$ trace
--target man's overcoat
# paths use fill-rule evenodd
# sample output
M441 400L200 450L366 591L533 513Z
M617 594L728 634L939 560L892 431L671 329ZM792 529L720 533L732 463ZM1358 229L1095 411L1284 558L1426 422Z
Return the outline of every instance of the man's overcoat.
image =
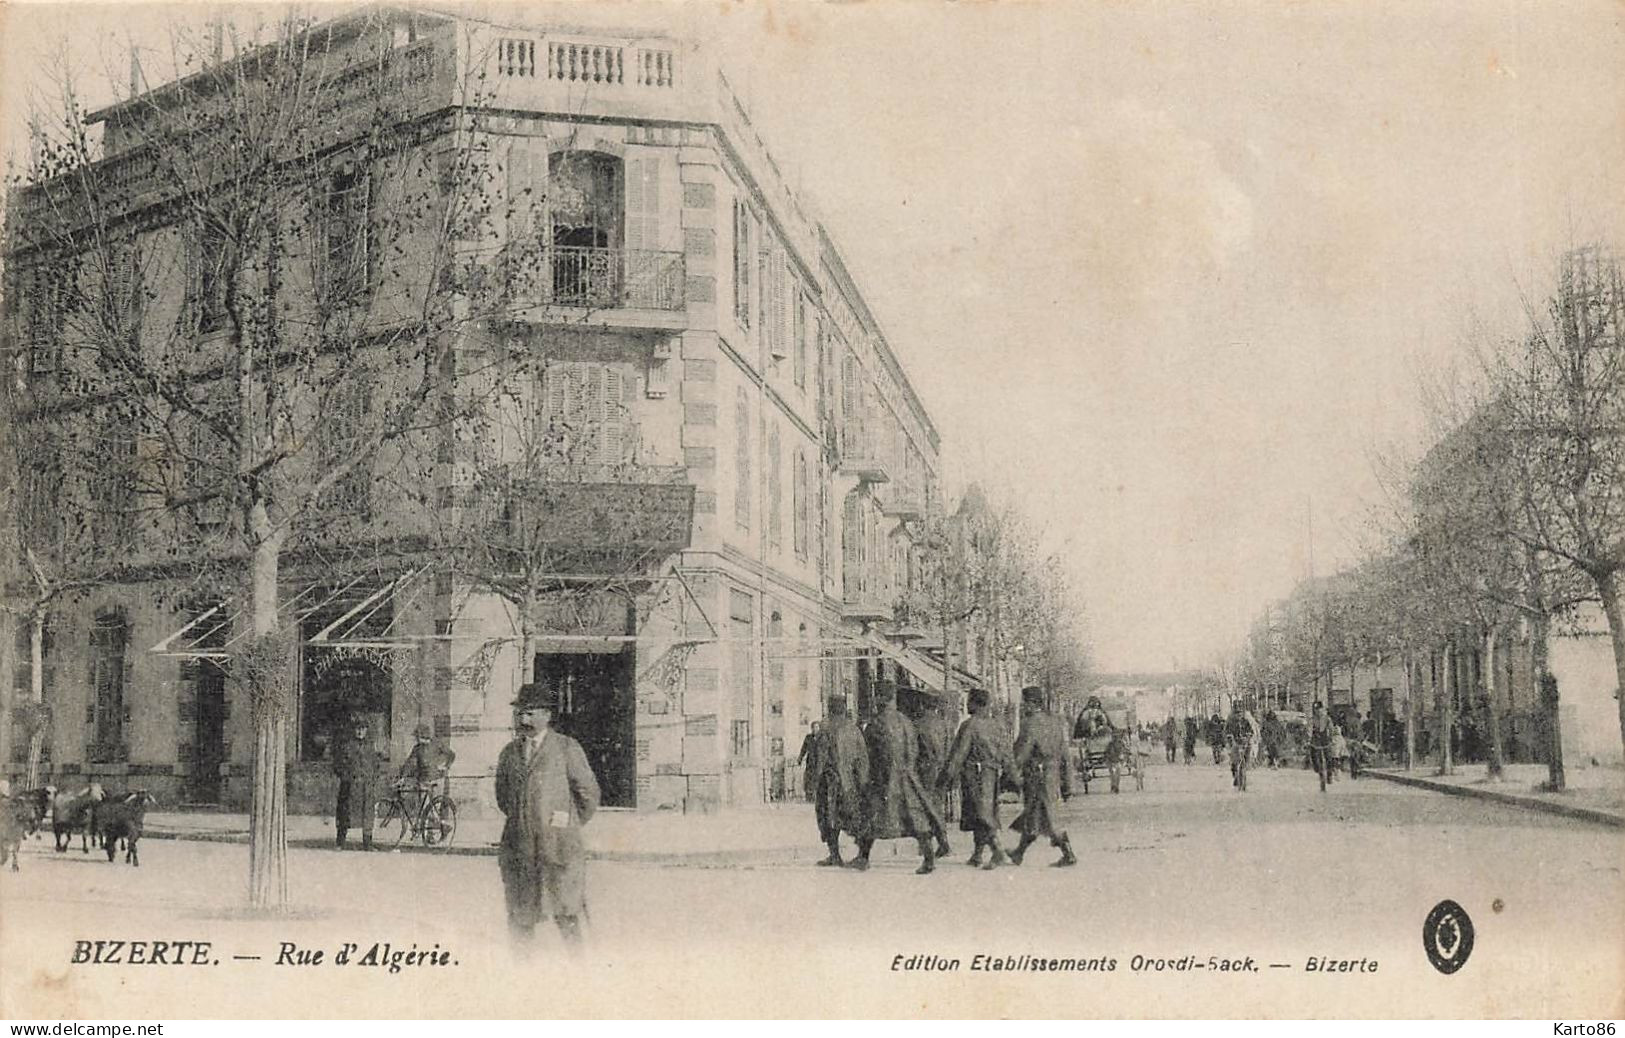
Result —
M548 731L530 759L526 760L527 740L515 739L499 755L495 779L496 802L506 817L499 850L499 865L503 879L510 919L523 926L534 926L541 918L578 917L585 909L585 853L581 829L598 808L600 796L598 784L579 742L555 731Z
M947 722L942 716L934 711L930 711L914 722L918 740L918 747L915 769L933 809L940 815L945 815L945 800L938 783L948 754L950 734Z
M912 723L892 706L879 711L868 725L865 735L869 756L870 778L865 797L867 836L876 839L889 839L907 836L927 836L943 831L942 822L917 774L918 735Z
M1014 765L1021 782L1024 809L1011 826L1025 836L1054 835L1060 830L1056 821L1061 798L1071 796L1071 776L1068 758L1068 742L1064 720L1048 712L1035 712L1024 717L1014 751Z
M360 740L348 732L337 743L334 749L333 764L334 770L340 781L335 812L336 829L359 827L368 832L373 830L373 807L376 795L379 758L369 737Z
M1001 772L1014 770L1002 727L986 714L974 714L963 722L955 738L943 775L946 782L959 781L961 796L960 830L971 831L999 828L998 811L999 779Z
M866 831L864 794L869 781L869 760L863 734L849 717L830 717L822 730L818 747L818 771L814 788L816 815L822 838L827 842L843 831L861 837Z

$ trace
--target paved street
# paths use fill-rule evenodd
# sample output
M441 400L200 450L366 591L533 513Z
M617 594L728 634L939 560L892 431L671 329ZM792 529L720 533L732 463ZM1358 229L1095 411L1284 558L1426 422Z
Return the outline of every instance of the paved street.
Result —
M1618 1016L1617 978L1625 973L1618 934L1625 930L1625 837L1601 826L1371 781L1340 782L1322 796L1308 771L1256 772L1247 795L1231 792L1227 770L1210 765L1152 767L1145 791L1075 797L1066 812L1083 864L1075 870L1048 869L1053 852L1037 845L1025 866L988 873L963 867L967 839L935 876L916 877L911 844L900 841L866 874L815 868L810 861L705 867L599 862L591 870L592 941L579 963L565 967L552 940L539 946L536 964L516 974L504 945L500 887L494 858L293 850L296 914L278 922L248 918L238 907L248 852L240 844L146 841L140 870L36 843L25 848L22 873L0 875L0 957L7 971L33 978L11 1016L133 1014L142 1004L169 1015L216 1015L223 986L187 984L201 967L71 966L75 940L217 939L210 955L242 982L232 994L247 1011L295 1016L343 1014L345 1001L362 991L397 992L404 1012L438 1015L703 1013L727 993L734 1014L1019 1012L1024 996L1057 1000L1054 1013L1203 1016L1219 1012L1316 1012L1289 994L1311 984L1319 1012L1355 1015L1494 1014L1481 1000L1488 991L1529 1013ZM275 966L281 940L333 954L343 941L448 949L457 965L404 970ZM1476 948L1459 981L1432 970L1419 940L1427 910L1445 897L1461 903L1477 927ZM1064 973L972 971L978 953L1116 959L1116 971ZM1252 957L1259 972L1134 973L1134 955L1177 960L1186 955ZM1304 974L1309 956L1378 962L1376 973ZM898 954L961 959L956 972L892 972ZM532 981L538 968L567 979L539 996Z

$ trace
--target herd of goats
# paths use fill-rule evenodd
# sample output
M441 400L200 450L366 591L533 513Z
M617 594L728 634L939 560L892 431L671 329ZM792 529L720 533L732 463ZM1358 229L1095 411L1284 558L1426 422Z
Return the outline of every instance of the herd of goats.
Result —
M142 832L145 813L158 802L148 791L140 789L109 797L99 784L93 783L76 793L62 792L51 786L26 790L16 795L0 796L0 866L9 858L11 871L18 871L19 850L23 839L39 834L48 819L58 853L68 850L74 833L80 834L82 852L87 854L93 840L105 849L109 863L113 861L117 850L123 848L127 864L139 866L137 846Z

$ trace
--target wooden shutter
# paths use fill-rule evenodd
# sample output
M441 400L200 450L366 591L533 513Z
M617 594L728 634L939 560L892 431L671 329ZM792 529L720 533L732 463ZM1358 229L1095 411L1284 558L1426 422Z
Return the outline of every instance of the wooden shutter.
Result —
M770 547L777 549L782 543L782 482L781 441L779 425L775 420L770 428L767 447L768 453L769 493L770 497L769 510L768 540Z
M744 529L749 529L751 517L751 484L750 445L751 435L749 401L744 389L739 389L736 398L736 452L735 463L736 473L735 506L736 522Z
M658 250L660 246L659 158L631 158L626 164L625 190L626 202L626 247L630 250Z
M620 370L610 365L603 365L600 370L602 379L601 410L601 433L598 453L600 462L607 464L617 464L625 460L627 434L625 417L626 413L623 403L624 381Z

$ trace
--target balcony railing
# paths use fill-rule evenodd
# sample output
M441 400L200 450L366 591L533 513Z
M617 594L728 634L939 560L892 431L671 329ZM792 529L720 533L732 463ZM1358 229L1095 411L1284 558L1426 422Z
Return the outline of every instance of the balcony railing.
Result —
M525 257L514 257L509 286L519 301L598 309L625 308L680 311L686 306L686 273L683 253L675 252L572 246L551 246Z

